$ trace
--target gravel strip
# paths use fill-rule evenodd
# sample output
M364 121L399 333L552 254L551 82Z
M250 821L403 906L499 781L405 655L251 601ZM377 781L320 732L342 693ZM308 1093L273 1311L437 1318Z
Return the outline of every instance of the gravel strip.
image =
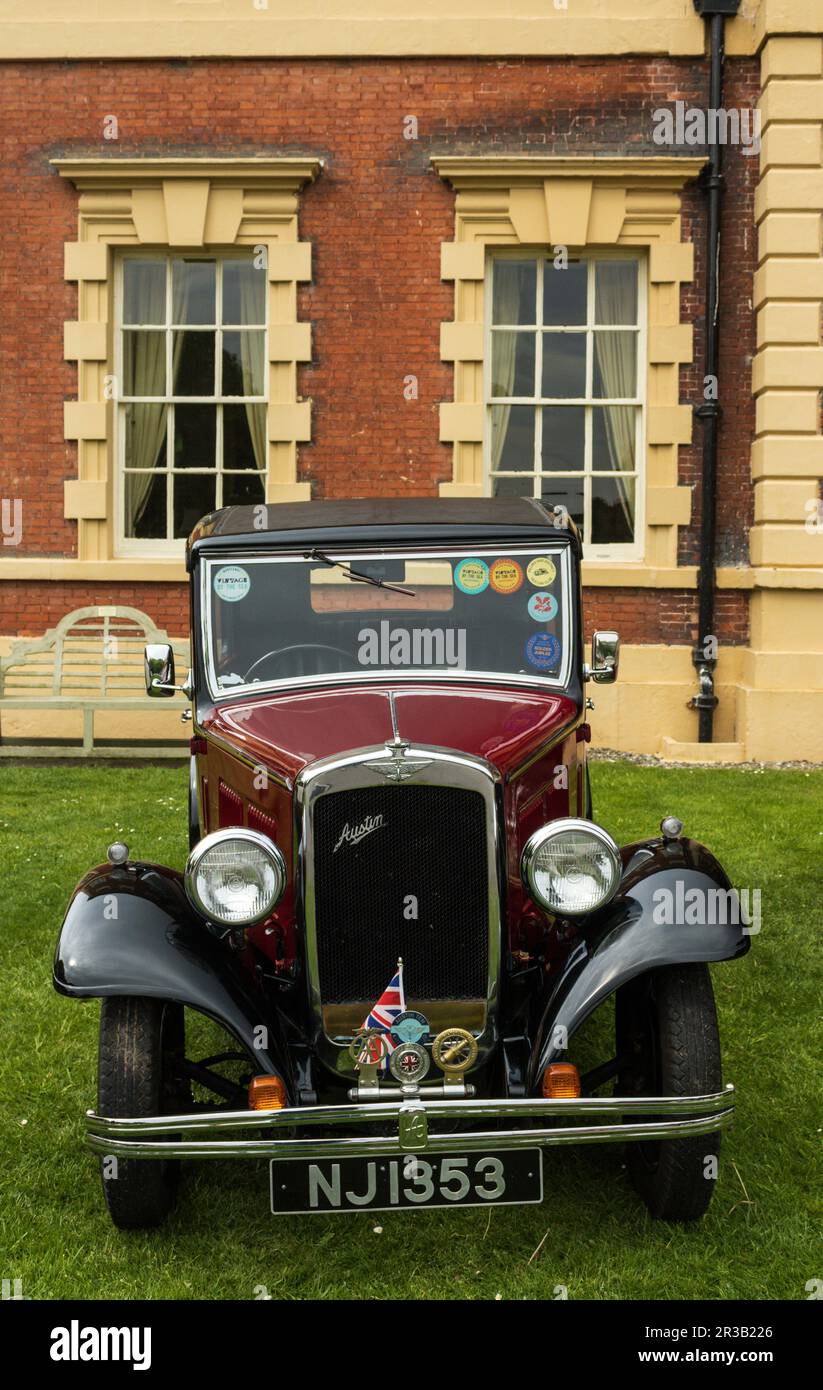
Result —
M627 752L606 748L590 748L586 757L594 761L615 762L624 762L641 766L684 769L690 767L730 769L752 772L762 772L766 770L799 770L808 772L823 770L823 763L795 760L768 762L749 761L745 762L683 761L667 760L657 755Z

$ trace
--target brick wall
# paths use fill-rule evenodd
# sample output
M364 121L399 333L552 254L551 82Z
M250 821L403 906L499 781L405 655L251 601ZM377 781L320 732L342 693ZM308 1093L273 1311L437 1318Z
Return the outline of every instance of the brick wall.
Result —
M697 105L707 96L706 64L689 60L623 58L540 61L270 61L0 64L0 126L3 132L4 183L0 196L0 480L0 494L24 500L24 541L14 555L70 556L75 553L76 527L63 519L63 480L76 476L76 449L62 439L63 400L76 394L76 368L62 361L62 323L76 316L76 289L63 281L63 242L76 236L76 192L48 167L49 157L73 155L315 153L326 159L324 173L302 198L300 236L313 241L314 279L300 291L300 317L313 322L314 360L300 371L299 391L314 400L313 441L300 447L299 475L313 483L313 496L436 494L438 482L451 476L451 449L438 441L438 405L452 396L452 369L439 360L439 324L453 316L453 286L439 279L440 244L453 236L453 193L429 168L431 152L661 153L652 140L652 110L678 98ZM749 377L754 332L749 295L754 254L751 202L757 161L732 151L727 159L728 191L722 265L724 420L721 441L719 553L726 562L744 562L751 505L747 452L753 427ZM170 585L103 586L40 582L2 585L0 632L41 631L71 606L102 601L133 603L174 631L183 620L184 593ZM608 589L589 597L597 611L620 611L627 640L687 641L695 596ZM701 194L690 188L684 197L684 226L697 242L698 282L684 290L687 314L699 324L703 309L703 207ZM731 59L727 104L752 103L756 93L756 63ZM699 400L701 341L697 333L697 364L682 374L681 400ZM699 478L699 428L692 448L682 450L681 482ZM698 532L694 524L681 535L681 560L693 562ZM737 594L727 608L739 641L745 597ZM119 141L103 140L103 120L113 113L119 122ZM403 117L416 116L419 139L403 139ZM418 400L404 400L404 377L418 377Z
M587 640L596 628L617 630L623 642L633 644L688 645L698 640L696 591L682 590L642 590L616 587L584 590L584 633ZM715 632L722 645L746 645L749 636L748 615L748 594L744 591L732 590L717 593L715 604Z
M0 634L14 634L26 637L41 635L47 628L55 626L66 613L92 604L113 604L133 607L147 613L159 628L165 629L171 636L187 636L189 629L189 598L187 585L170 583L133 583L110 585L76 582L38 580L18 583L8 582L0 583Z

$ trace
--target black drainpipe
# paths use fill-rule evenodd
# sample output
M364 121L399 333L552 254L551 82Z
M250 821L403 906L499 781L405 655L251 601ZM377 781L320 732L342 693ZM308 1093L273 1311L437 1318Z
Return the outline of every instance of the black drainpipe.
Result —
M714 690L715 655L706 655L707 638L714 636L717 449L721 411L718 388L719 326L718 319L719 269L722 175L722 145L715 141L709 144L709 160L703 182L707 195L706 246L705 377L713 377L713 397L704 401L695 411L703 426L703 455L702 459L700 559L698 579L698 642L691 655L698 677L698 692L688 703L698 711L700 743L711 743L713 735L713 716L718 700ZM693 0L697 12L707 20L710 54L709 109L718 110L722 108L725 25L726 17L737 14L741 0Z

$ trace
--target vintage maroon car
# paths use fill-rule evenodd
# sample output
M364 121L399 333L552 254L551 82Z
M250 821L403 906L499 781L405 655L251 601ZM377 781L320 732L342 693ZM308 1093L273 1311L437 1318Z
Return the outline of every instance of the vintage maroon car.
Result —
M713 855L666 815L659 835L621 848L593 818L587 766L586 683L614 681L619 661L616 634L595 633L591 665L584 662L579 538L564 509L516 498L462 501L373 501L229 508L204 518L190 539L193 671L176 688L171 647L147 648L147 689L161 698L180 688L193 703L189 860L185 871L133 860L120 842L77 886L60 935L54 973L56 989L73 997L102 996L98 1109L88 1117L88 1140L100 1158L111 1217L121 1228L157 1224L172 1205L181 1158L268 1158L273 1211L331 1211L540 1201L542 1147L629 1139L629 1174L655 1216L686 1220L704 1213L712 1193L719 1133L733 1114L733 1088L722 1086L716 1018L707 962L738 957L750 944L735 892ZM579 1074L574 1032L608 996L616 996L616 1041L600 1064ZM232 1039L229 1051L196 1062L186 1055L186 1009L215 1019ZM192 1101L192 1082L213 1092L215 1102Z

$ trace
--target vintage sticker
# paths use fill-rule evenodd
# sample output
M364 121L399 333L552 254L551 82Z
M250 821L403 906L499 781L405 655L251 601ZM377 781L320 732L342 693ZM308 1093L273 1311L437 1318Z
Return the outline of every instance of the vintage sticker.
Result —
M523 582L523 571L520 565L512 559L501 558L494 561L490 569L489 580L492 588L497 592L503 594L510 594L516 592L521 586Z
M557 599L550 593L546 591L541 591L532 595L528 602L528 611L530 616L537 621L550 621L556 616L558 609Z
M459 562L455 568L455 583L460 591L469 595L480 593L487 588L489 581L489 568L483 560L475 558L468 558Z
M557 637L548 633L536 633L526 641L525 652L527 661L537 669L546 670L557 664L560 658L561 650L561 645Z
M543 588L553 583L556 577L556 568L551 558L547 556L540 556L531 560L527 567L527 576L532 585L539 588Z
M246 570L238 566L225 566L220 568L214 576L213 589L218 598L227 602L234 602L244 599L250 590L250 578Z

